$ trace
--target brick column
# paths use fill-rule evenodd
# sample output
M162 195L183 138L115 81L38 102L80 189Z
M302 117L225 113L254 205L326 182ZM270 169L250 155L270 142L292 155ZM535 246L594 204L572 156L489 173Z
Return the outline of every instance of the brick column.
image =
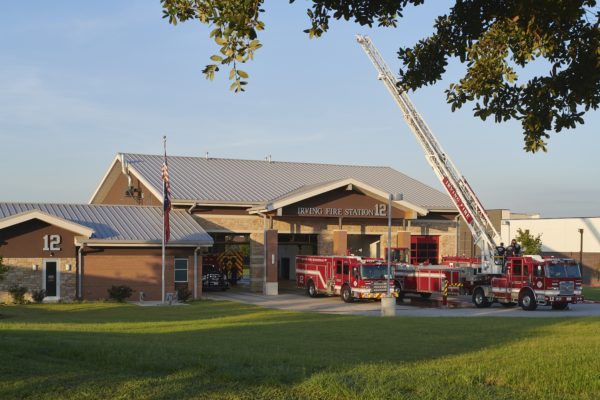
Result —
M411 233L408 231L398 231L397 234L397 240L396 247L410 249L411 241Z
M341 230L333 230L332 245L332 255L341 256L345 256L347 253L348 244L347 246L347 231Z
M318 234L318 255L333 255L333 237L332 233L326 231L322 231L322 232Z
M255 232L250 234L250 290L253 292L261 292L264 290L265 272L264 245L264 232Z
M278 289L278 231L276 230L270 229L264 232L265 265L265 279L264 294L269 295L278 295Z

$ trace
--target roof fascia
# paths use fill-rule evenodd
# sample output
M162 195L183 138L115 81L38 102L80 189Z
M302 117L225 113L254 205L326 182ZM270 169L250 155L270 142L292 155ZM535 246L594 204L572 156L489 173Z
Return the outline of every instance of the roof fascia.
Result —
M235 202L217 201L208 201L202 200L204 201L184 200L173 200L172 203L173 205L192 206L209 206L232 207L238 207L247 208L264 206L264 203L256 203L252 204Z
M38 219L45 222L90 238L94 232L94 230L90 228L70 221L41 211L36 209L28 211L7 217L0 220L0 229L12 226L35 219Z
M75 245L79 246L83 245L101 247L162 247L162 241L138 241L124 240L80 239L76 238ZM173 241L166 244L166 247L211 247L214 242L200 241L196 242L184 241Z

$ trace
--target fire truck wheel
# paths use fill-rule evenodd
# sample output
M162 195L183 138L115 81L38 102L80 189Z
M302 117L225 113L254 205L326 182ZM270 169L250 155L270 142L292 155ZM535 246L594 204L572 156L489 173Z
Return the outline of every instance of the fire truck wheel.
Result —
M491 306L491 304L485 295L484 290L481 288L476 288L474 292L472 298L472 300L474 304L477 308L486 308Z
M520 302L522 309L528 311L532 311L536 309L537 307L537 303L535 297L535 296L531 290L527 289L527 290L523 291L520 298Z
M404 299L404 292L402 291L400 286L396 286L395 289L396 295L397 293L396 300L396 304L402 304Z
M317 297L317 291L313 281L311 279L308 283L307 290L307 294L308 296L313 298Z
M420 297L424 299L427 299L431 297L432 293L420 293Z
M556 302L554 303L552 303L552 309L555 310L563 310L567 309L569 304L568 303L564 303Z
M353 302L354 299L353 299L350 287L348 285L344 285L342 288L341 293L342 300L347 303L349 303Z

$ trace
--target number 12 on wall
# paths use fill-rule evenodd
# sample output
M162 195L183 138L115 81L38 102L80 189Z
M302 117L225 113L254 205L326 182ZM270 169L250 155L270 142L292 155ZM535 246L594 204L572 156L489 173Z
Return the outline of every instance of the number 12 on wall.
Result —
M60 251L61 236L56 234L54 235L44 235L43 237L44 245L43 250L46 251Z

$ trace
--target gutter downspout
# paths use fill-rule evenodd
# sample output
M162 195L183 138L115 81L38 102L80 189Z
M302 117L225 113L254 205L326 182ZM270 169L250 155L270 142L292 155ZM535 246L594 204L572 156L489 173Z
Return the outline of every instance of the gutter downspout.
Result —
M122 173L127 177L128 183L128 188L126 189L130 190L133 186L132 185L132 179L130 173L129 175L128 166L124 159L124 154L120 153L119 152L119 157L121 164Z
M199 246L194 249L194 292L193 290L194 299L198 298L197 292L198 284L198 252L200 251L201 247Z
M82 257L83 245L81 245L78 249L78 251L77 270L78 274L77 295L78 299L82 300Z

